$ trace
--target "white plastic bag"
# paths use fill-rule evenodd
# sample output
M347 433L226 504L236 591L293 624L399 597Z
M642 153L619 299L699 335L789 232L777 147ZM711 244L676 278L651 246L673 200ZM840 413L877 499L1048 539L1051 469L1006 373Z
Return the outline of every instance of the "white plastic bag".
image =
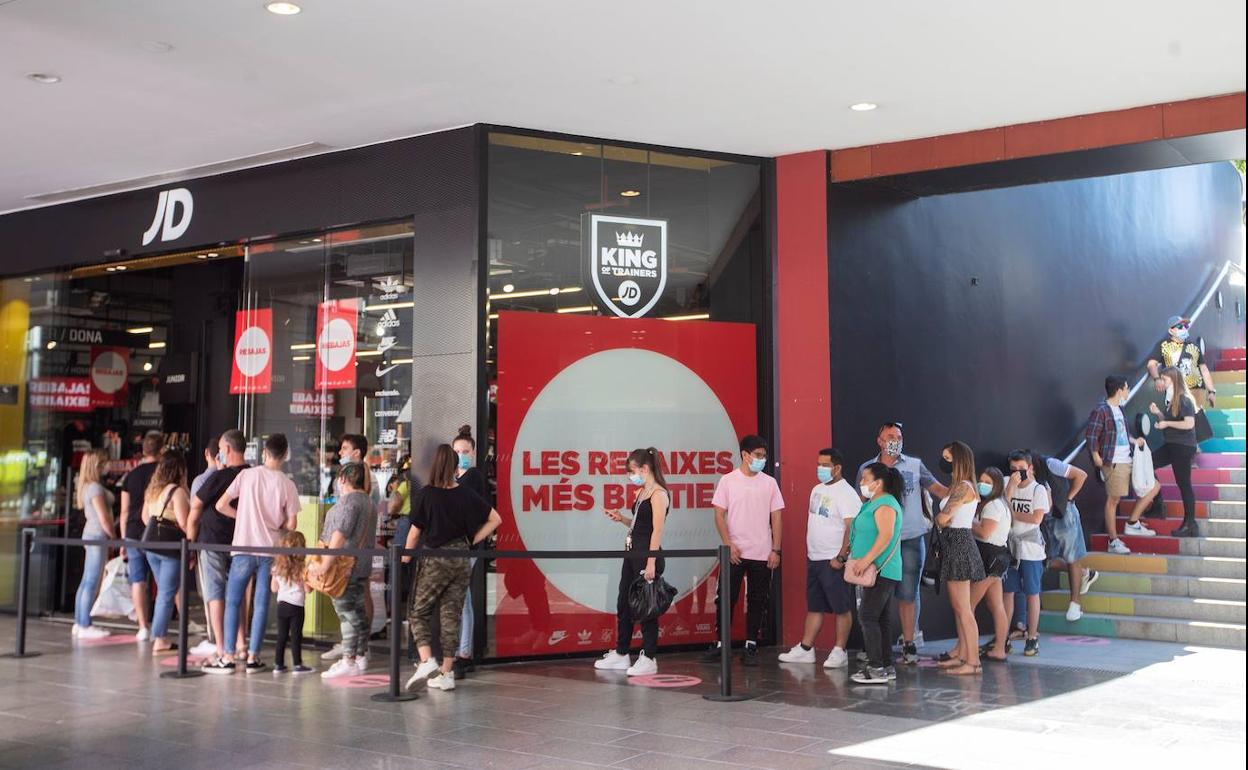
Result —
M1146 446L1136 448L1132 461L1132 471L1131 475L1132 487L1137 498L1142 497L1150 492L1157 482L1155 475L1151 450Z
M117 556L107 562L98 596L90 611L93 617L121 617L136 618L128 578L128 565L122 557Z
M369 588L373 603L373 612L372 625L370 629L370 634L375 634L381 631L387 624L388 608L384 582L369 579Z

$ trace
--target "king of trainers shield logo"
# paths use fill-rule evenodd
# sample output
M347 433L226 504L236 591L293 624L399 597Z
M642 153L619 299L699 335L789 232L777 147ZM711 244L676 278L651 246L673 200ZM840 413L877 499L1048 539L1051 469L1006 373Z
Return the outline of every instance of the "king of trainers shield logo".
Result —
M588 214L583 223L583 233L587 233L586 269L591 278L597 301L601 307L619 317L638 318L645 316L657 303L665 288L667 277L667 220Z

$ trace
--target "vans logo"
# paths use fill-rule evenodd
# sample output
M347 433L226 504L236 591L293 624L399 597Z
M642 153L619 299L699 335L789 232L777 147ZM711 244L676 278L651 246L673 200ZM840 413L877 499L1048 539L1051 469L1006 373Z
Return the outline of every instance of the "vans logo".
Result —
M583 240L587 242L585 265L595 290L596 300L603 309L621 317L636 318L644 316L659 302L666 284L668 268L667 249L667 220L588 214L583 218Z
M193 216L193 196L187 188L175 188L160 192L155 213L151 224L143 236L142 245L146 246L152 243L159 233L161 242L173 241L181 237L189 227Z

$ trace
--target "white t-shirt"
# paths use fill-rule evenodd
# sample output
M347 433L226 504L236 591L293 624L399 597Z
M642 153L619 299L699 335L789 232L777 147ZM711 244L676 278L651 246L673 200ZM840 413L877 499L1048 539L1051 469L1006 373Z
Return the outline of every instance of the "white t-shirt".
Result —
M970 528L974 520L979 500L977 493L976 496L964 503L958 505L952 512L948 528L966 529ZM948 504L948 498L944 503Z
M841 552L847 523L855 517L863 504L857 493L843 477L833 484L816 484L812 490L808 509L807 532L807 555L809 560L830 560Z
M1111 405L1110 408L1114 418L1116 440L1112 464L1127 464L1132 463L1130 441L1124 416L1120 407Z
M1006 546L1011 531L1012 519L1010 508L1001 497L988 502L976 517L981 521L993 521L997 523L989 537L981 540L986 543L997 546Z
M1045 542L1039 524L1025 523L1014 518L1010 533L1010 547L1015 557L1021 560L1042 561L1046 558ZM1025 488L1016 488L1008 501L1013 514L1030 514L1036 510L1051 511L1051 499L1047 487L1033 480Z
M305 607L305 591L302 581L288 581L281 577L275 575L274 577L278 586L277 601L300 607Z

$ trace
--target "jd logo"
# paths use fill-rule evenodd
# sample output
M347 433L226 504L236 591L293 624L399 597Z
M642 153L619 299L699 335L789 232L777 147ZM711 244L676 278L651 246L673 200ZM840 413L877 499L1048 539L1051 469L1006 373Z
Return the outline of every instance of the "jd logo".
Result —
M193 212L193 197L187 188L175 188L160 192L155 213L151 225L143 235L142 245L146 246L152 243L158 233L162 242L175 240L183 235L191 223ZM180 205L181 211L176 211Z
M667 276L667 221L663 220L588 214L583 221L583 240L587 241L586 268L592 279L597 301L606 310L618 316L636 318L645 316L657 303L665 288Z

